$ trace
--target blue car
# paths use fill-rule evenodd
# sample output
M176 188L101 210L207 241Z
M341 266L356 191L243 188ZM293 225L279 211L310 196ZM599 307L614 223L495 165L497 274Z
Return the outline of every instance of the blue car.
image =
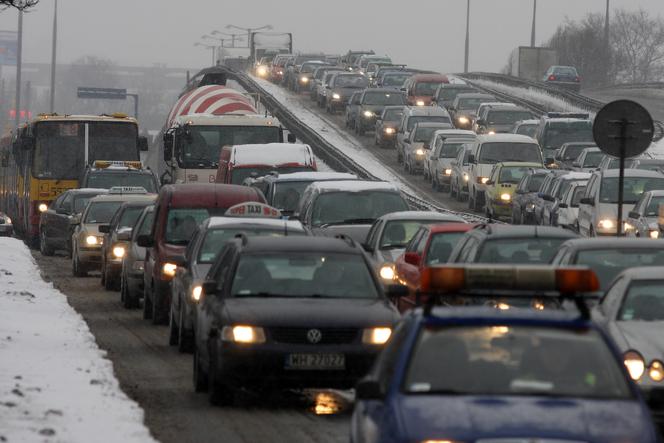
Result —
M351 424L351 441L355 443L374 442L540 442L544 441L595 442L658 442L659 436L644 398L629 376L618 351L606 334L589 319L585 308L579 313L568 310L499 309L487 307L439 307L414 310L403 319L371 371L357 386L357 400ZM547 278L545 267L537 267L540 273L535 281L531 278L527 286L555 281L556 277ZM569 291L569 280L555 289ZM486 278L475 279L488 288ZM556 269L549 268L551 276L557 276ZM495 273L505 280L506 273Z

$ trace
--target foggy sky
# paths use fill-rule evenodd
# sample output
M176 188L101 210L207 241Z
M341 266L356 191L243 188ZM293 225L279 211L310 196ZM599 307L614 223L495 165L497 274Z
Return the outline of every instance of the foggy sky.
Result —
M59 0L58 63L69 63L83 55L96 55L125 65L148 66L158 63L174 67L199 68L210 64L210 50L192 46L203 35L215 29L230 32L224 28L227 23L245 27L271 24L276 31L293 32L295 51L324 51L328 53L345 53L348 49L371 48L380 54L389 54L395 62L443 72L457 72L462 71L466 0L337 0L331 1L273 0ZM471 0L471 42L470 71L497 71L503 67L512 49L520 45L529 45L533 0ZM24 17L24 60L28 62L49 62L50 58L53 0L41 0L37 8ZM566 17L579 18L591 11L604 12L605 0L538 0L537 44L547 39ZM664 0L611 0L611 8L637 9L641 7L654 14L664 15ZM17 13L11 9L0 13L0 30L16 30Z

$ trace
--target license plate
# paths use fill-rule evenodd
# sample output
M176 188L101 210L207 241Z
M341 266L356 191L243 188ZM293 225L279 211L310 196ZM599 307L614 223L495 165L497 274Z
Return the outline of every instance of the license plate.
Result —
M292 370L341 370L345 369L345 354L312 354L289 354L286 359L285 365L285 369Z

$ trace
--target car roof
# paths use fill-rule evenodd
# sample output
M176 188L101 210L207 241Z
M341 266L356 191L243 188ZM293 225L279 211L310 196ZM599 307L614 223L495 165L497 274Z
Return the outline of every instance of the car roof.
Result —
M308 181L309 180L320 181L343 180L353 180L357 179L357 176L353 174L347 173L329 172L306 171L302 172L298 172L285 174L278 174L265 176L264 179L269 181L280 182Z
M319 236L310 237L308 236L293 236L291 237L254 237L248 238L243 246L244 252L303 252L344 253L349 254L362 255L362 250L356 246L355 242L350 242L339 238Z
M561 145L561 149L570 146L582 146L593 147L597 147L596 143L592 142L568 142Z
M628 249L632 248L643 249L664 249L664 244L659 241L645 238L625 238L603 237L601 238L582 238L572 239L565 242L564 245L568 246L574 250L593 250L616 249Z
M560 179L563 180L580 180L589 179L592 175L591 173L587 172L586 172L569 171L568 173L564 174L561 175Z
M89 200L92 202L120 202L141 201L153 202L156 198L156 194L101 194L103 195L98 195Z
M122 204L121 208L130 207L144 207L148 206L153 205L156 200L157 196L156 194L152 194L152 199L139 200L135 200L127 201Z
M561 228L548 226L523 225L491 224L483 224L477 226L475 230L484 232L492 238L513 238L517 237L530 238L568 238L572 239L578 237L575 233Z
M267 144L256 144L236 145L232 147L233 155L233 164L237 166L246 165L277 165L295 162L299 163L313 161L313 155L309 146L305 144L275 143Z
M655 280L664 280L664 266L643 266L645 267L626 268L620 275L628 278L634 280L634 279Z
M102 194L108 194L109 190L108 189L100 188L80 188L76 189L72 189L65 191L71 194L77 195L78 194L89 194L93 193Z
M537 125L539 124L539 120L535 119L529 119L525 120L522 120L515 123L515 125L519 126L524 125Z
M458 100L459 99L464 98L480 98L495 99L495 97L489 94L476 92L477 93L462 93L457 95Z
M660 178L664 177L662 173L655 171L646 170L642 169L629 168L624 170L624 177L633 177L656 178ZM617 177L621 174L619 169L609 169L601 172L602 176L608 178Z
M413 82L424 82L439 81L444 82L448 81L448 77L442 74L428 73L421 73L419 74L414 74L411 78Z
M500 165L504 167L524 167L537 168L541 168L542 165L540 163L528 162L517 162L511 161L509 162L500 162L496 163L496 166Z
M514 105L515 104L500 104L498 105L491 105L489 110L487 111L489 112L493 112L497 111L499 112L506 111L512 112L516 111L525 112L530 112L529 110L523 107Z
M430 233L432 234L450 232L466 232L474 228L475 226L474 224L466 223L447 223L443 224L432 225L430 228Z
M379 218L378 220L390 221L399 220L429 220L452 221L456 221L463 222L463 218L455 214L430 211L400 211L398 212L388 213Z
M418 128L435 128L439 127L443 128L446 127L450 127L451 123L445 122L436 122L426 121L424 122L420 122L416 123L413 129Z
M160 198L168 199L168 205L175 207L229 207L242 202L251 201L264 201L258 192L254 187L238 185L213 183L208 184L200 183L189 183L185 184L165 185L160 192Z
M288 220L276 218L238 217L226 217L216 216L208 219L205 224L208 229L212 229L224 227L249 227L262 226L268 228L277 228L284 229L285 226L288 230L303 232L305 231L300 221L296 220Z
M322 192L334 192L338 191L351 192L359 192L369 190L377 190L394 191L399 192L399 188L394 184L389 182L381 181L351 180L344 181L332 181L314 182L308 186L311 188L316 189Z
M88 169L87 174L125 174L129 173L132 174L136 174L153 175L153 173L149 168L141 169L126 167L107 167L109 168L104 168Z
M660 196L664 196L664 190L652 190L644 192L650 194L651 196L655 196L659 197Z
M525 135L520 134L502 133L498 133L496 134L486 134L478 135L477 140L480 144L485 143L527 143L531 144L538 143L533 138Z
M448 117L449 113L445 109L435 106L418 106L420 107L407 106L405 110L409 117L412 116L444 116Z
M401 91L390 88L368 88L362 91L362 92L366 93L371 92L376 92L389 94L393 94L397 93L402 94L404 93Z
M447 138L456 137L463 138L466 136L472 136L472 138L475 138L477 134L473 131L469 130L457 129L442 129L435 131L434 136L443 135L447 135L446 139ZM469 138L471 137L466 137Z

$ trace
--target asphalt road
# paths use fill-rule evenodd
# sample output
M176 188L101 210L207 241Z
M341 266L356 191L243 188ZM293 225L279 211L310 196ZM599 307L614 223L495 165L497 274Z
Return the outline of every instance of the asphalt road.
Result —
M140 404L145 411L145 421L155 438L163 442L200 442L221 441L225 443L242 442L333 442L348 441L350 413L349 394L331 391L289 392L272 392L267 394L245 393L235 408L210 407L206 395L194 393L192 385L192 357L168 346L166 326L153 326L142 318L141 311L121 308L118 292L105 291L99 282L99 277L75 278L71 276L71 262L63 257L45 257L33 252L44 278L66 295L70 304L85 319L99 346L106 351L114 366L115 373L125 393Z

